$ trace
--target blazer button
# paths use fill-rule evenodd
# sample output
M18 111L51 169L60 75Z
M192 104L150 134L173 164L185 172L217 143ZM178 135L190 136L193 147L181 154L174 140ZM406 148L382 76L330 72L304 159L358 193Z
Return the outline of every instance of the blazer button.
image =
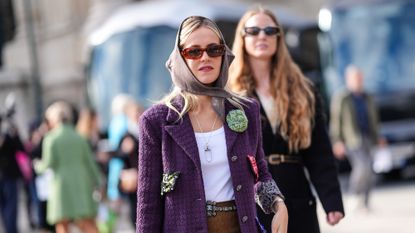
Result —
M311 200L309 200L309 204L308 202L309 206L313 205L313 201Z
M232 156L231 159L232 162L236 162L238 158L237 156Z
M237 185L236 190L237 191L239 192L242 188L242 185Z
M248 218L248 216L244 216L243 215L242 220L243 223L247 222Z

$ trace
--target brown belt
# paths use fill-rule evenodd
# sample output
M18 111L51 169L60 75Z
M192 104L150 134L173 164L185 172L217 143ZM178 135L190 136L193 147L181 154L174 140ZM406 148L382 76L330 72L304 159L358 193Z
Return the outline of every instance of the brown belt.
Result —
M215 214L207 218L208 224L208 233L239 233L241 232L238 219L238 215L236 210L235 201L228 201L224 202L219 202L212 204L212 202L207 202L207 208L213 208L211 209ZM209 209L208 212L209 214Z
M208 217L213 217L217 215L217 212L227 212L236 211L236 208L235 201L220 202L208 201L206 203L206 208Z
M282 163L302 163L302 160L300 156L295 156L280 154L271 154L268 156L266 156L266 160L267 160L269 164L274 165L278 165Z

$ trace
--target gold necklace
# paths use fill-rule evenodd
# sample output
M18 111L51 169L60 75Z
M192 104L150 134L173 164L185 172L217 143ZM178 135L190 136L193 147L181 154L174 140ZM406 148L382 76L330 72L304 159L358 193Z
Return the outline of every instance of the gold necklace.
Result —
M209 142L212 135L212 132L215 125L217 119L217 115L216 115L210 131L210 133L207 138L207 141L205 141L204 137L201 137L204 143L204 155L207 162L210 163L213 159L212 152L209 146ZM203 133L206 133L204 132L203 132L199 122L196 116L195 118L196 122L199 128L199 131Z

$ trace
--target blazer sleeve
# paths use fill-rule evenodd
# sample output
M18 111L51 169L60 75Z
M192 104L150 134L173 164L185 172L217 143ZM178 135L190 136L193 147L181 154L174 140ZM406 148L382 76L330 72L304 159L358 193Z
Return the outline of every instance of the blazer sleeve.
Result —
M137 210L136 233L162 232L163 218L163 206L162 199L160 194L161 190L162 174L162 163L161 140L160 130L155 127L153 122L144 115L140 118L139 129L139 154L138 177L137 200Z
M276 183L273 179L268 169L267 162L266 162L263 148L262 131L260 116L260 112L259 103L253 100L254 103L252 107L253 119L249 119L256 123L254 124L256 134L255 137L257 147L256 148L256 161L258 169L259 176L258 181L255 185L255 198L256 202L266 214L272 213L274 204L277 196L283 197L283 196Z
M317 192L323 207L326 213L333 211L339 211L344 213L341 190L339 185L337 169L328 134L325 119L323 113L321 99L316 95L316 112L315 123L312 134L312 139L310 147L304 150L304 156L302 156L306 167L309 172L311 181Z

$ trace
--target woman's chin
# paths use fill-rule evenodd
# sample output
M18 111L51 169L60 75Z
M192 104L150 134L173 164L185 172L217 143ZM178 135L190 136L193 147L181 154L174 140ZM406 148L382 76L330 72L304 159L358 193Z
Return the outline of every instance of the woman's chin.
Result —
M254 54L253 55L254 57L258 59L271 59L273 55L272 53L269 53L269 51L258 51Z
M202 77L197 79L203 84L207 86L213 86L215 82L217 79L218 78L206 77Z

